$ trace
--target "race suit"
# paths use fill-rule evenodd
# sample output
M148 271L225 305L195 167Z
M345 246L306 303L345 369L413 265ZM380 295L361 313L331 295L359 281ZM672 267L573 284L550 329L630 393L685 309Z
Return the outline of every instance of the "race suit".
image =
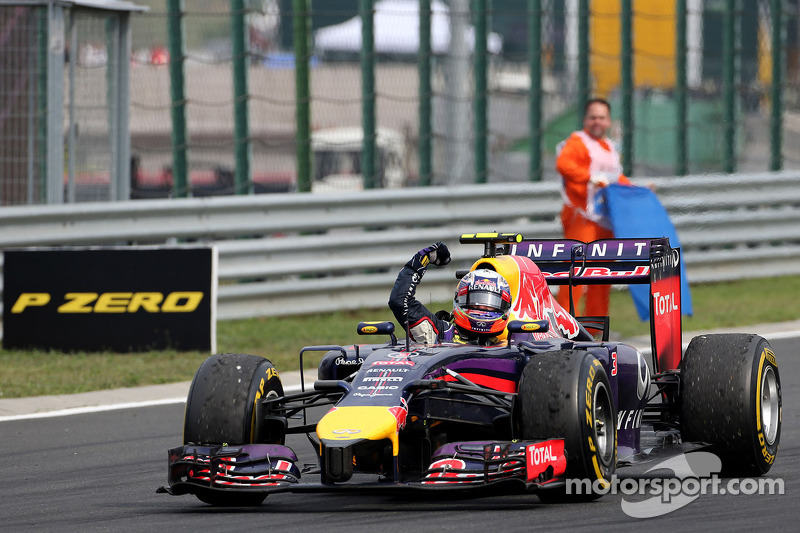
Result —
M588 242L600 239L613 238L613 234L608 223L594 213L593 199L597 185L591 182L593 177L603 176L611 183L632 184L623 174L619 156L609 139L595 139L582 130L573 133L566 141L556 160L556 167L562 178L562 192L564 203L561 213L561 218L565 238ZM586 300L583 316L607 316L610 287L606 285L594 285L587 288L583 286L574 286L573 292L576 314L580 315L577 304L586 291ZM557 300L565 309L569 309L569 300L567 288L563 286L558 295Z
M402 268L393 287L388 304L400 326L405 329L408 322L409 333L413 341L428 344L434 344L444 342L461 341L456 328L449 320L449 313L440 311L437 315L430 311L420 302L415 298L416 290L427 268L428 261L426 256L418 253Z

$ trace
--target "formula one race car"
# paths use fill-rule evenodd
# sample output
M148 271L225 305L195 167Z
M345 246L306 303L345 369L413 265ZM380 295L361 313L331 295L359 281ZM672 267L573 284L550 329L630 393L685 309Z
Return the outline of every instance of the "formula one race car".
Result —
M776 357L765 338L747 334L704 335L694 338L682 355L681 336L679 249L671 248L667 239L616 239L584 243L566 240L528 240L519 234L462 234L461 243L482 243L485 252L469 269L488 268L499 272L510 284L513 304L504 342L493 347L451 343L428 345L395 338L393 322L365 322L358 325L359 334L388 336L388 342L347 346L311 346L300 351L301 366L304 353L324 351L313 389L285 395L276 368L266 359L252 355L228 354L209 356L196 373L187 398L183 445L168 451L168 486L158 490L176 495L189 493L212 505L258 505L270 493L332 490L415 491L535 492L542 500L595 499L617 469L649 460L657 452L679 454L687 444L707 446L720 457L725 472L758 476L769 471L777 454L781 425L781 390ZM650 284L652 371L641 351L625 343L608 341L609 317L574 317L555 302L548 285L561 285L570 292L576 284ZM302 466L293 450L284 445L286 434L307 434L318 463ZM586 480L595 490L577 496L566 490L568 478ZM310 423L306 412L321 405L330 407L317 423Z

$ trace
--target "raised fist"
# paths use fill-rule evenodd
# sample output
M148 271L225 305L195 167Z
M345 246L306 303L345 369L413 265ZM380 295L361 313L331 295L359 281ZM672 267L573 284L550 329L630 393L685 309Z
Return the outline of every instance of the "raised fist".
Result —
M407 264L410 267L419 274L422 275L429 264L440 266L447 265L450 261L450 253L446 246L441 241L424 248L417 252Z
M443 266L448 264L451 259L450 252L444 243L440 241L419 251L418 254L422 256L427 256L430 263L436 266Z

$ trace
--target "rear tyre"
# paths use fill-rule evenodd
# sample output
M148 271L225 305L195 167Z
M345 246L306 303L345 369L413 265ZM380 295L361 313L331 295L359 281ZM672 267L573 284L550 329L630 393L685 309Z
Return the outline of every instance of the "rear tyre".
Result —
M200 366L193 379L187 399L184 426L184 444L225 445L237 445L253 443L256 435L255 403L262 397L283 396L283 390L278 374L269 360L254 355L236 354L220 354L211 356ZM202 502L220 506L257 506L267 497L262 494L250 494L204 491L196 495Z
M777 361L769 343L761 336L745 334L719 334L695 337L689 344L681 362L681 404L680 413L682 438L686 441L708 443L722 461L724 475L759 476L769 472L778 451L781 428L782 396Z
M544 502L593 500L602 496L604 491L594 491L598 487L606 488L616 467L616 418L609 380L601 363L591 354L581 351L559 351L540 354L533 357L524 368L519 387L519 423L523 439L564 438L567 455L567 479L589 480L589 486L584 482L581 486L581 494L566 494L566 488L543 490L537 493Z

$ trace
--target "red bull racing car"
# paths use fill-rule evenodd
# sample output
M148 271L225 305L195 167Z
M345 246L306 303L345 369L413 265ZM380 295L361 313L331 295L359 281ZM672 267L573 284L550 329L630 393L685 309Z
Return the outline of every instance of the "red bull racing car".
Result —
M348 346L310 346L300 352L300 364L306 352L323 352L317 382L299 392L285 395L278 373L269 360L252 355L228 354L210 356L198 369L187 397L183 444L168 451L168 485L158 490L175 495L192 494L212 505L259 505L269 493L348 490L377 491L533 491L543 500L596 499L602 490L570 496L566 480L579 479L596 488L609 482L617 470L647 460L656 450L678 454L688 445L707 446L720 456L725 472L760 476L770 469L778 451L781 423L781 391L777 359L766 339L750 334L705 335L694 338L682 353L680 298L680 250L671 248L667 239L616 239L591 242L524 239L520 234L462 234L461 243L483 245L483 253L469 269L493 269L507 279L514 300L503 344L488 346L452 343L421 344L396 337L393 322L364 322L357 325L360 334L383 337L381 342ZM548 287L560 284L565 291L579 284L650 284L651 362L631 344L608 341L609 317L576 317L558 305ZM315 465L303 465L284 441L288 434L307 434L317 460ZM308 413L319 406L329 409L317 422L310 422Z

